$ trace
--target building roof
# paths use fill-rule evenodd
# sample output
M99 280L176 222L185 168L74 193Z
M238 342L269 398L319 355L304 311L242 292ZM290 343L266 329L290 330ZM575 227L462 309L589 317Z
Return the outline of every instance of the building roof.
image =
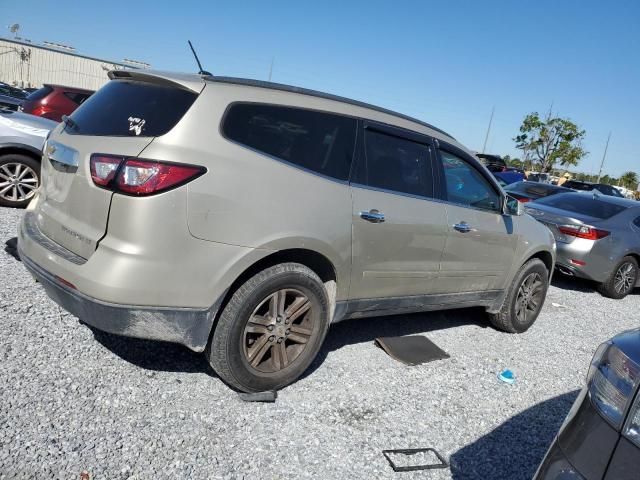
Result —
M74 52L61 50L44 45L16 39L12 39L3 37L0 37L0 41L17 44L22 46L41 49L61 54L66 55L92 60L134 69L141 68L120 62L98 58L80 54Z

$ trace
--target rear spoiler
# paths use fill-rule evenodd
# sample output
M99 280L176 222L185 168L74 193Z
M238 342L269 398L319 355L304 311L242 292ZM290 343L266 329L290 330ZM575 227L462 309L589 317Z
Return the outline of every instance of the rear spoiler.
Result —
M206 84L204 80L201 76L193 74L181 74L166 72L147 70L113 70L108 72L108 77L112 80L136 80L159 85L172 86L192 91L199 94L203 89Z

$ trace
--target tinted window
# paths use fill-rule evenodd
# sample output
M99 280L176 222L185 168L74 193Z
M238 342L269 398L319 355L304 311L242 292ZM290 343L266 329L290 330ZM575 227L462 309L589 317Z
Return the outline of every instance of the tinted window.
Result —
M464 160L457 156L445 151L440 152L446 183L447 198L449 201L466 206L485 209L495 211L501 211L500 200L500 196L494 189L481 173Z
M223 132L227 138L259 151L313 171L342 180L348 179L354 148L357 123L355 119L338 115L297 108L256 104L235 104L228 111L224 121Z
M433 197L433 176L429 150L429 146L368 129L365 132L365 157L364 168L359 168L357 182L366 185L396 192L429 197Z
M78 105L82 104L91 94L87 93L73 92L64 92L64 95L72 101Z
M573 181L569 180L562 185L566 187L577 190L588 191L593 190L593 185L577 181Z
M44 86L28 95L27 100L30 101L38 101L44 98L52 92L53 90L52 88L48 86Z
M116 80L108 83L84 102L71 116L76 125L74 128L66 127L66 132L72 134L106 136L158 136L166 133L175 126L190 107L197 97L195 93L179 88L139 82Z
M623 211L628 207L624 205L620 205L593 198L588 194L574 194L565 194L550 196L537 200L537 203L546 205L563 210L589 216L600 219L607 219Z

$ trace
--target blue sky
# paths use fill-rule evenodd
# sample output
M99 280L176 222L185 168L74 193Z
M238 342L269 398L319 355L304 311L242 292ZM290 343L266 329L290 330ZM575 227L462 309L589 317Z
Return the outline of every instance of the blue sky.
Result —
M74 46L80 53L113 60L131 58L151 63L157 69L196 71L186 40L194 42L205 68L217 74L266 79L273 58L273 81L318 89L384 106L423 119L449 132L471 149L481 150L491 110L495 106L494 120L486 151L520 156L512 141L526 112L547 112L552 102L554 111L575 121L587 131L585 146L590 153L578 170L597 173L608 131L613 131L604 171L615 176L627 170L640 171L640 2L634 0L610 2L573 0L524 2L508 1L404 2L400 1L228 2L202 1L165 2L144 0L63 2L20 0L0 0L2 26L20 22L23 36L34 41L46 40Z

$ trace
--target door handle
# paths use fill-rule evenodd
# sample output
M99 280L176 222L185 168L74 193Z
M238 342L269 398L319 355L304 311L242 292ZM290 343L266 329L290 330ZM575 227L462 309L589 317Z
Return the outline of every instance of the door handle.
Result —
M363 211L359 213L361 218L372 223L382 223L386 220L384 214L380 212L376 209L372 209L369 211Z
M467 233L471 231L472 229L470 225L463 221L454 225L453 226L454 229L458 231L463 233Z

